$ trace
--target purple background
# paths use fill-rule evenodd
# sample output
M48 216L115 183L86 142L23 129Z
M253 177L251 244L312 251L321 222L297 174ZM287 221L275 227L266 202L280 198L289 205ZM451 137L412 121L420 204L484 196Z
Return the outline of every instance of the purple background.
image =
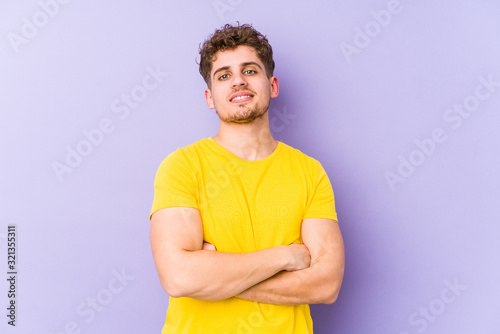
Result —
M482 77L500 83L500 4L496 1L440 1L420 0L382 1L259 1L231 0L209 1L117 1L95 2L73 1L55 6L55 0L3 1L0 12L0 184L2 206L0 212L1 278L6 276L7 225L17 224L18 250L17 328L6 325L7 283L4 277L0 285L1 333L160 333L169 299L159 283L150 248L148 216L152 201L154 175L162 159L171 151L217 133L219 121L214 111L207 109L203 94L205 87L196 63L199 43L225 22L251 23L268 37L274 49L281 95L271 103L270 118L275 118L274 137L321 161L331 179L346 248L346 273L340 296L334 305L312 305L315 333L371 334L448 333L500 333L500 266L498 258L500 103L500 87L480 88L481 102L473 97ZM59 179L53 169L54 162L66 164L67 147L74 149L86 139L83 132L93 130L108 118L112 131L98 137L78 165ZM459 124L445 120L448 108L468 102L474 111ZM420 164L407 172L392 188L385 178L387 171L398 175L398 166L409 159ZM149 68L168 73L149 91L140 88ZM139 100L127 116L120 96L134 92ZM426 140L439 127L442 141L433 145ZM427 154L421 153L415 141L428 142ZM128 278L121 283L114 278L122 270ZM357 51L349 55L341 50L348 44ZM87 303L96 298L96 310ZM460 286L450 291L449 284Z

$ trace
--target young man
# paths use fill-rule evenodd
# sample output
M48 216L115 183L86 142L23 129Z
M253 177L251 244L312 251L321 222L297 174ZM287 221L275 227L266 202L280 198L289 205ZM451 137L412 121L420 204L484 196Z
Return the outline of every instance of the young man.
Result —
M308 303L333 303L336 299L342 282L344 267L344 249L335 209L333 192L327 175L318 161L273 138L270 131L268 113L270 99L278 96L279 88L278 79L273 75L274 65L271 47L265 37L249 25L225 26L206 40L200 49L200 72L209 87L204 91L208 107L215 110L221 121L217 136L203 139L169 154L161 164L156 175L154 200L150 218L152 250L162 286L170 296L166 321L162 333L312 333L312 322Z

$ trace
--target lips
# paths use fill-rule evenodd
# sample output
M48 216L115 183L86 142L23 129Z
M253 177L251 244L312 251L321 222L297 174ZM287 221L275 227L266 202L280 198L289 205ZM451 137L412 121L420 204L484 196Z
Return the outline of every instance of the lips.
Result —
M245 102L251 100L254 96L252 93L244 91L242 91L231 95L231 96L229 100L230 102L235 103L240 103Z

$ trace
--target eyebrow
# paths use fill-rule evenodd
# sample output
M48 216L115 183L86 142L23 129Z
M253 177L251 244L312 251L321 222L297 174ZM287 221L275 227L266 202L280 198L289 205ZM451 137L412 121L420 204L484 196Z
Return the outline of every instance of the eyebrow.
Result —
M262 69L262 68L258 63L251 61L249 62L245 62L240 64L241 67L245 67L251 65L257 66L261 71ZM224 66L219 68L214 72L213 77L214 78L217 73L223 71L228 70L231 68L228 66Z

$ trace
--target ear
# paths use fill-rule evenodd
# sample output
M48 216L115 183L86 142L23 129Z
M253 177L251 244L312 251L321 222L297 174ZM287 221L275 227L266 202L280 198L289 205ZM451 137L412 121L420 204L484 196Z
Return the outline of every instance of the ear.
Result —
M268 80L270 80L271 92L271 98L276 98L279 94L279 84L278 79L274 76L273 76Z
M205 97L207 104L208 108L210 109L214 109L215 107L213 102L211 90L208 88L206 89L205 90Z

